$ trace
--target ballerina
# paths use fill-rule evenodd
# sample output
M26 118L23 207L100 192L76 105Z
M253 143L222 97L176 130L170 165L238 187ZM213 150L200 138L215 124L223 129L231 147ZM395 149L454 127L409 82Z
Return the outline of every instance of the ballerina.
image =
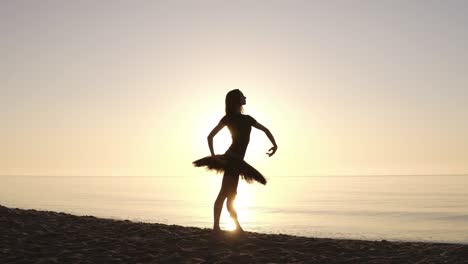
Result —
M209 169L219 172L224 172L221 188L214 204L214 221L213 232L221 232L219 223L224 201L227 199L227 208L229 213L235 224L237 232L244 232L239 223L236 210L234 207L234 201L237 194L237 187L240 176L249 183L256 181L264 185L266 184L266 180L263 175L245 161L244 160L245 153L250 139L251 126L261 130L265 133L273 145L266 154L271 157L276 152L278 147L273 136L269 130L250 116L242 114L244 105L246 104L246 98L240 90L236 89L228 92L225 101L225 108L226 114L213 129L208 136L208 143L211 155L193 162L193 166L200 167L205 166ZM225 126L227 126L232 136L232 143L224 155L215 155L213 148L213 137Z

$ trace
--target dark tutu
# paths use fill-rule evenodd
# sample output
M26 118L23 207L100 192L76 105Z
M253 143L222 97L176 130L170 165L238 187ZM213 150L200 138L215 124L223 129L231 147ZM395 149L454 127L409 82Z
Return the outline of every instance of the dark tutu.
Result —
M213 170L219 173L226 171L228 169L230 169L234 172L238 173L243 179L249 183L256 181L264 185L265 185L267 181L263 175L253 167L243 160L235 158L225 155L215 155L215 157L209 156L203 158L193 162L194 167L205 167L210 170Z

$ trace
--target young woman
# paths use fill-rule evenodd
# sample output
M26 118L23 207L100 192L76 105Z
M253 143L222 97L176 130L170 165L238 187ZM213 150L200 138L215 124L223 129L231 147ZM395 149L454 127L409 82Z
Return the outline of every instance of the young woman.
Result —
M221 189L214 204L214 222L213 231L217 232L221 231L219 223L224 201L227 199L227 208L231 217L235 223L237 231L242 232L243 230L238 222L237 213L234 207L234 202L237 192L238 181L240 176L245 180L250 183L254 180L266 185L266 180L262 174L243 160L250 138L251 126L263 131L267 136L273 145L266 154L271 157L276 151L278 147L273 136L268 129L259 123L251 116L242 114L243 110L242 106L246 104L246 98L240 90L236 89L227 93L225 101L226 106L225 110L226 114L214 128L208 136L208 143L211 155L193 162L196 167L200 167L205 166L210 169L220 172L224 172ZM232 136L232 144L224 155L215 155L213 148L213 137L225 126L227 126Z

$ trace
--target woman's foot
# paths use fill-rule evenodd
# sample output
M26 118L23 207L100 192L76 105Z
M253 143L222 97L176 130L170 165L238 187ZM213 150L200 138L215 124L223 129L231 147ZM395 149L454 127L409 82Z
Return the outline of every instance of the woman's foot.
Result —
M237 225L236 229L233 231L240 234L246 233L245 232L240 225Z

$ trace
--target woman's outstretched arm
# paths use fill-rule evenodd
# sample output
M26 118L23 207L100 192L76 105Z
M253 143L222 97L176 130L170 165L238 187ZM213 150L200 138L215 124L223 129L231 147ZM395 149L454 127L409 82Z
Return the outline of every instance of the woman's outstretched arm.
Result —
M256 122L253 126L254 127L265 132L265 133L273 145L273 147L269 149L267 153L266 154L271 157L276 152L278 147L272 134L267 128L260 124L261 123Z
M215 126L208 136L207 138L208 142L208 144L210 151L211 155L214 156L213 141L214 136L225 126L224 124L220 122L217 126Z

